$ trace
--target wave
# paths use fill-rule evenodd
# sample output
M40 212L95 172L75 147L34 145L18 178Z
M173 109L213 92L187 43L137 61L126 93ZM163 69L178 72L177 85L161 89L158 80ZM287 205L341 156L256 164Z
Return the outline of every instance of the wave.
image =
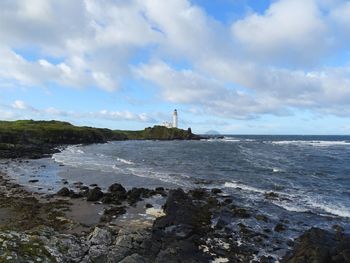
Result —
M308 205L316 209L318 209L330 214L337 216L343 217L350 218L350 211L349 207L346 207L340 204L335 204L317 201L310 198L309 197L306 201L307 205Z
M226 136L223 138L216 138L202 139L202 141L211 142L226 142L230 143L245 142L253 142L256 140L252 139L247 139L231 137L226 137Z
M265 193L266 191L262 189L257 188L250 186L237 182L225 182L224 185L225 188L233 188L240 189L251 192L261 193Z
M350 218L350 208L340 204L335 204L327 202L321 202L305 195L300 193L292 194L285 193L277 191L273 191L278 194L280 198L277 200L273 199L268 201L288 211L293 212L312 212L321 215L330 215L342 217L346 218ZM269 191L258 188L250 186L237 182L225 182L224 187L227 188L234 188L253 193L263 194Z
M135 163L129 160L124 159L117 157L117 161L125 164L131 165L135 165Z
M350 146L350 142L348 141L311 141L293 140L288 140L284 141L265 141L265 143L270 143L280 145L294 145L305 146L303 145L310 146L321 147L340 146Z

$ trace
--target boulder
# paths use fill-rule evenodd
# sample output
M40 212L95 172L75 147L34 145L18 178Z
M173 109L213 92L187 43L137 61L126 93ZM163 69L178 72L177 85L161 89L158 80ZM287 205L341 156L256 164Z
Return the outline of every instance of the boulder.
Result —
M107 246L111 244L112 242L112 237L113 239L112 233L108 230L103 228L95 227L94 231L88 236L88 240L91 246L92 245L103 245Z
M336 233L336 234L317 228L312 228L307 231L298 238L292 251L292 252L286 255L282 262L287 263L301 263L305 262L330 263L350 263L350 236L343 234Z
M70 190L66 187L64 187L58 191L57 194L58 196L62 196L66 197L70 195Z
M103 192L99 189L101 188L96 187L92 189L88 192L87 199L87 201L92 201L92 202L100 200L103 196Z

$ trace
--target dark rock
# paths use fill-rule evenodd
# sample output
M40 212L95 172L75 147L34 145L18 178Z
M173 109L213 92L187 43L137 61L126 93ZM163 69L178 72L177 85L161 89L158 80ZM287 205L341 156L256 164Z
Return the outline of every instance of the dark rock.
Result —
M32 180L27 181L30 183L36 183L40 181L36 179Z
M102 198L104 194L103 193L100 189L101 188L96 187L92 189L88 192L87 199L87 201L97 201L101 199Z
M62 196L66 197L70 195L70 190L66 187L64 187L58 191L57 194L58 196Z
M80 187L80 190L84 191L88 191L89 189L89 187L87 186L84 186Z
M211 189L211 191L213 194L217 194L222 193L222 190L218 188L215 188Z
M114 194L116 193L117 194L124 194L125 196L126 192L126 189L120 184L117 183L113 184L110 186L108 190L110 190L108 191Z
M272 192L266 192L264 195L266 199L278 199L279 197L280 196L276 193Z
M268 222L268 218L264 215L259 214L254 217L259 221L261 221Z
M316 228L311 228L298 238L292 252L285 256L282 262L289 263L309 262L326 263L336 263L340 262L345 263L350 262L350 237L346 235L340 235L334 234L324 230Z
M274 230L277 232L281 232L286 230L286 226L284 224L280 223L279 223L275 226Z
M235 217L242 218L247 218L251 217L251 215L247 209L240 207L233 206L232 209L232 211Z
M124 206L119 206L117 207L112 207L108 209L105 210L103 215L101 216L100 221L103 222L109 222L121 215L127 212Z
M133 188L127 192L127 201L132 205L143 199L141 198L148 198L153 195L157 193L156 192L152 190L144 188Z
M71 189L69 196L69 197L73 199L82 198L83 196L83 194L81 193L77 193L72 190Z
M102 199L100 200L105 204L109 204L120 205L123 200L123 199L121 200L117 197L110 193L105 193Z
M206 205L200 205L192 200L191 196L198 196L203 194L202 190L196 191L192 191L191 195L187 194L181 189L169 191L168 198L164 206L165 216L156 219L153 226L152 235L152 250L157 255L154 262L183 262L184 258L188 262L209 262L211 257L199 250L198 245L200 242L200 238L205 236L210 232L211 218L211 213L209 207Z
M208 194L206 190L207 189L197 188L199 189L190 190L189 192L195 200L196 199L204 199Z

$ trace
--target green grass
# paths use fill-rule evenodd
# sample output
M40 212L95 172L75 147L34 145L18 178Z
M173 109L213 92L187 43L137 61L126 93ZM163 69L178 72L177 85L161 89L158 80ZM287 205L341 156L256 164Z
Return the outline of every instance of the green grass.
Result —
M59 144L97 143L112 140L125 140L129 139L138 140L161 140L184 139L196 139L195 135L192 134L190 130L183 130L175 128L168 128L161 126L150 127L140 131L131 131L115 130L87 127L81 127L75 126L67 122L55 121L44 121L20 120L18 121L0 121L0 148L12 147L11 145L35 144L33 145L48 144L52 145Z

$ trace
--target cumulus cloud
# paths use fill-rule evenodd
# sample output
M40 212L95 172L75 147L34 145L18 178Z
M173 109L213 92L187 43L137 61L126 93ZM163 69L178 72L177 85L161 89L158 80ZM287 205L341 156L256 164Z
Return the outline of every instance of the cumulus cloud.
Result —
M327 37L328 29L327 25L322 16L322 12L314 0L281 0L273 3L263 15L254 13L236 22L232 26L232 32L235 39L242 43L244 49L246 49L254 55L270 60L276 58L292 60L301 60L305 62L312 60L318 60L320 55L331 44Z
M283 0L273 1L264 13L251 12L228 25L211 17L200 6L192 4L189 0L132 0L128 1L66 0L59 1L49 0L3 0L0 6L0 81L14 81L25 86L44 86L50 83L81 88L95 86L108 91L116 91L122 86L125 79L136 78L150 82L159 89L159 98L163 101L186 105L200 113L208 113L229 118L251 118L265 114L286 115L296 108L344 116L344 108L350 105L349 85L350 81L349 61L336 66L324 64L326 60L350 52L347 42L350 38L350 3L344 0ZM91 113L83 113L84 117L146 121L153 120L146 114L136 114L126 111L102 111ZM53 109L45 109L46 114L79 117L76 113ZM28 105L15 104L16 110L29 110ZM135 62L134 57L141 52L146 56L139 62ZM185 61L187 68L174 66L178 61ZM34 58L27 58L25 54L27 49L34 53Z

